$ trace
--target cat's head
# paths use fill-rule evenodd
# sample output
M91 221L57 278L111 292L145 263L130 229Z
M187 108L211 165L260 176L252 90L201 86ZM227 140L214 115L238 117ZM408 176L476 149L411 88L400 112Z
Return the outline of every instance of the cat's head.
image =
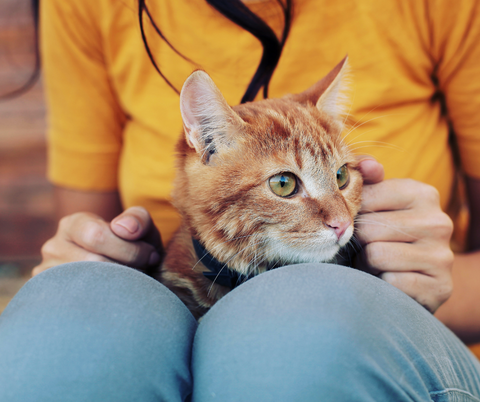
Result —
M196 71L186 80L181 93L181 109L185 134L178 143L178 168L173 199L192 235L199 240L215 258L242 273L261 272L266 266L304 262L320 262L332 260L342 246L348 243L354 231L353 221L360 207L362 180L353 155L342 141L343 120L342 87L345 75L346 58L324 78L302 93L230 107L208 75L202 71Z

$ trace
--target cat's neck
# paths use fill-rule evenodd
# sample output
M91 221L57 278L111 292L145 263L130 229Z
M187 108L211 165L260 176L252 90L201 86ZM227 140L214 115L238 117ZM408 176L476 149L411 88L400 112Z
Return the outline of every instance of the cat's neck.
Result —
M170 242L167 248L166 256L161 266L161 277L163 282L178 295L197 318L201 316L219 299L231 290L230 288L213 282L204 276L202 272L209 272L209 270L197 256L192 240L192 237L187 225L183 223Z
M254 276L253 274L246 276L230 268L227 263L223 263L219 261L196 239L192 237L192 241L197 258L208 270L202 272L203 276L215 283L233 289L242 283Z

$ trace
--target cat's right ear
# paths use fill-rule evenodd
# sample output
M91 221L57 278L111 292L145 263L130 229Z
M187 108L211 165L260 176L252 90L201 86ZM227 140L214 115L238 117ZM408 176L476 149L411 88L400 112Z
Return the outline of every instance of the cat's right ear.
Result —
M244 122L229 106L221 93L207 73L198 69L188 77L183 86L180 95L180 106L186 139L189 146L193 148L201 155L204 162L208 162L211 156L231 143L233 133L241 128Z
M327 113L333 117L340 118L346 113L348 104L348 98L345 94L348 88L349 69L348 60L348 55L339 63L323 78L308 89L300 94L294 95L294 99L301 103L310 103L315 105L320 110Z

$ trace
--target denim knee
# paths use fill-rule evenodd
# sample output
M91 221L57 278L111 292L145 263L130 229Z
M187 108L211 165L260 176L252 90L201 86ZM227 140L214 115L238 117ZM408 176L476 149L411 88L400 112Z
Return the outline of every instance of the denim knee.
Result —
M5 401L55 400L64 401L82 401L183 400L191 391L190 361L192 340L197 324L187 309L171 292L158 282L132 269L114 264L78 262L52 268L30 280L12 301L0 318L0 400Z
M207 400L214 396L220 400L238 401L259 400L265 401L318 400L381 400L410 401L413 395L420 400L429 400L429 392L436 389L438 380L425 355L433 352L424 337L432 337L432 333L447 331L431 314L404 293L375 277L349 268L327 264L303 264L278 269L259 276L243 284L218 302L204 318L197 331L194 345L192 369L195 379L193 400Z

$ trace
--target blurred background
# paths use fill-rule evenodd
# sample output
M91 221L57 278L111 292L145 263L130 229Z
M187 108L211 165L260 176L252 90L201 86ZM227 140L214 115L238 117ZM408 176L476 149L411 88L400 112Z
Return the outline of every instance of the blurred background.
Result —
M36 66L35 32L34 15L31 0L0 0L0 313L4 308L10 299L30 276L30 272L40 259L40 247L55 231L51 187L45 178L46 162L45 130L46 126L45 109L41 80L35 80Z

